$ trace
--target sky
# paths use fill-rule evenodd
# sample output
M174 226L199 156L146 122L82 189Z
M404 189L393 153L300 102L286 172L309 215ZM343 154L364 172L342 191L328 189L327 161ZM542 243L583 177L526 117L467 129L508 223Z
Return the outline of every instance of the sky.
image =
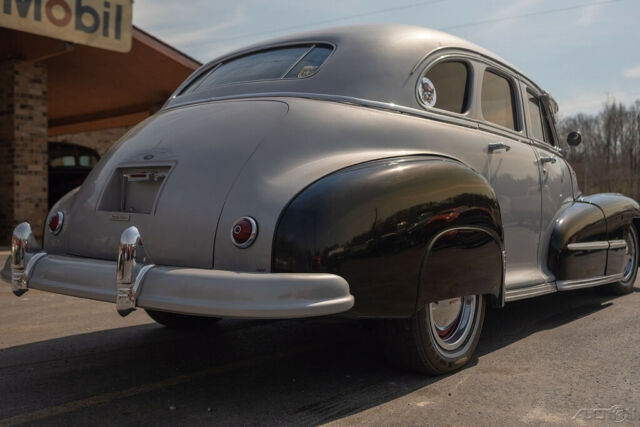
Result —
M338 1L264 0L135 0L133 15L134 24L198 60L205 62L229 51L272 38L307 30L344 25L368 23L389 23L418 25L442 30L473 42L501 56L554 96L560 105L560 114L564 116L579 113L595 114L609 98L629 105L640 97L640 0L342 0Z

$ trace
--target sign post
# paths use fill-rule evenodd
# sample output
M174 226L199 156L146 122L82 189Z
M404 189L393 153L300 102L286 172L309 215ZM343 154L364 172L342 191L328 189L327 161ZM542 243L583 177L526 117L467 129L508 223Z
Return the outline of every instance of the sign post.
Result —
M132 27L132 0L0 0L0 27L4 27L95 47L121 52L127 52L131 49Z

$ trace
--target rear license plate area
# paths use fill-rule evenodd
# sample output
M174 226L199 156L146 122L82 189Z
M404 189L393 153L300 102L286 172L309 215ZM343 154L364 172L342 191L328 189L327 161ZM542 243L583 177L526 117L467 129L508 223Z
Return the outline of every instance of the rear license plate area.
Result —
M99 210L113 212L117 212L147 214L153 214L162 188L169 174L170 167L164 167L138 168L120 168L116 170L105 190L99 206Z

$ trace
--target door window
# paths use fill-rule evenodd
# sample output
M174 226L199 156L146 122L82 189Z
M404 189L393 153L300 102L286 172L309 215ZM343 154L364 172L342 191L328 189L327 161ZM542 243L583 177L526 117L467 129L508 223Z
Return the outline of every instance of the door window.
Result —
M553 135L548 117L545 113L545 108L539 97L527 90L528 108L527 120L529 129L529 136L540 141L546 142L552 145L554 145Z
M482 113L485 120L512 130L516 130L516 125L514 103L514 91L512 86L506 78L488 70L486 70L483 77L481 99Z
M528 105L528 116L529 136L542 141L546 141L545 137L545 133L543 129L542 109L540 104L540 100L534 95L527 91Z

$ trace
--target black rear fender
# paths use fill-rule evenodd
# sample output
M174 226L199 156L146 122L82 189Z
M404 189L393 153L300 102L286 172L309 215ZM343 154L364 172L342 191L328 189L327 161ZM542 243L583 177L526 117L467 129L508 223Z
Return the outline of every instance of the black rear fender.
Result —
M321 179L300 192L282 213L274 236L272 272L327 272L340 275L346 279L355 298L355 305L350 314L356 316L375 316L398 317L408 316L416 312L416 304L473 293L487 293L499 298L502 281L502 230L500 212L495 193L483 177L459 162L438 157L425 156L377 160L343 169ZM491 277L485 277L487 271L494 271Z

